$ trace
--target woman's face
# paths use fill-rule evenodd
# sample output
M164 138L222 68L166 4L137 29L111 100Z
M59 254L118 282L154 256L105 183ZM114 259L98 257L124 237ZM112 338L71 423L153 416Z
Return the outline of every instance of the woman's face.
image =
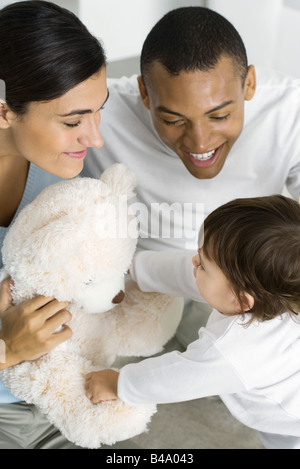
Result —
M30 162L50 173L63 178L73 178L81 172L88 147L95 147L100 148L104 143L98 127L101 119L100 112L108 97L108 91L106 81L106 70L104 66L99 72L70 90L59 98L46 102L34 102L30 103L26 114L19 117L8 112L10 140L16 153L24 157Z

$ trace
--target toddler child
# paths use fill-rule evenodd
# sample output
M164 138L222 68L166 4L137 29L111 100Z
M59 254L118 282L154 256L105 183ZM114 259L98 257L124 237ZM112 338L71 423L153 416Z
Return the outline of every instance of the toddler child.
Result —
M160 404L191 400L207 396L218 395L236 419L257 431L264 446L271 449L300 449L300 321L297 316L300 310L300 206L293 200L280 195L249 199L239 199L223 205L208 216L201 231L198 254L192 259L197 286L204 300L214 307L207 324L199 330L199 338L182 353L176 351L124 366L119 373L113 370L107 370L91 373L86 378L86 395L95 404L102 401L120 398L129 404L148 403Z

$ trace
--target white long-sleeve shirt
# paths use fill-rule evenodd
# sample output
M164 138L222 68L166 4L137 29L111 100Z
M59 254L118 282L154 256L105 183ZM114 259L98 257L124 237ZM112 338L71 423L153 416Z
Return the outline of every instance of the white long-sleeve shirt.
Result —
M134 207L138 215L140 224L140 234L139 245L140 249L158 250L173 249L197 249L198 233L204 218L215 209L221 205L236 198L272 195L282 192L285 183L293 196L297 201L300 191L300 80L258 70L257 75L257 87L253 100L245 102L245 118L243 131L231 149L223 168L218 175L210 179L197 179L189 173L176 153L164 144L154 128L149 110L145 108L140 97L136 76L108 80L110 97L102 113L100 129L105 145L99 149L89 149L82 175L99 178L106 168L115 163L122 162L136 173L138 182Z
M215 310L211 313L206 327L199 330L199 338L189 346L184 353L174 352L145 360L137 364L127 365L121 370L119 382L118 394L123 400L132 404L143 402L162 403L184 401L214 395L219 395L232 414L241 422L259 432L263 444L268 448L300 448L300 359L300 317L291 318L289 314L261 323L256 321L248 326L249 314L245 315L244 319L240 316L225 316ZM192 258L194 251L142 251L135 255L131 269L132 275L143 291L162 291L172 295L185 295L197 301L204 301L198 291L193 273Z
M156 292L168 294L172 296L183 296L196 301L204 301L197 288L193 271L192 257L198 252L191 250L168 250L166 251L140 251L135 254L130 270L132 278L137 282L140 289L146 292Z
M118 394L121 399L131 404L144 403L167 403L183 401L214 395L219 395L231 413L244 424L260 432L263 442L267 448L300 448L300 320L292 319L288 314L262 323L255 322L246 326L250 316L225 316L214 309L206 327L199 330L199 339L188 346L186 353L173 352L123 367L120 373L118 388Z

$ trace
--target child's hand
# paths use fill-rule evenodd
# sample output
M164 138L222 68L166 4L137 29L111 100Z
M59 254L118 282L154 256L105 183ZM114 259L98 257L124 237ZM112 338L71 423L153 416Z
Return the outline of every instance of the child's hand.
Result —
M113 370L108 369L96 372L90 373L85 377L86 381L85 385L86 395L91 401L94 404L96 404L103 401L114 400L118 399L117 388L119 373Z

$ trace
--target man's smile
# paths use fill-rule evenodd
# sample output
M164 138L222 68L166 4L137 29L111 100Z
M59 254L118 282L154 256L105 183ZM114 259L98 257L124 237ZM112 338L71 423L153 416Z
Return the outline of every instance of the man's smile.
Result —
M209 167L215 164L219 157L223 148L224 144L222 144L222 145L213 150L206 152L202 154L197 154L188 152L184 152L193 165L204 168Z

